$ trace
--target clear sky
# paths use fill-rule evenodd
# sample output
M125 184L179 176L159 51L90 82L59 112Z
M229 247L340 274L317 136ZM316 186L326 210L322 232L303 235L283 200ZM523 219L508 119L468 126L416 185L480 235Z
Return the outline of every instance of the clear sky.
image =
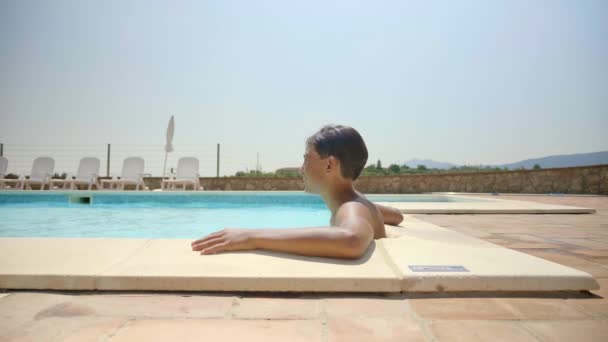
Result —
M367 142L371 162L380 158L385 166L417 157L462 164L504 163L548 155L608 151L608 1L571 0L389 1L56 1L1 0L0 7L0 142L5 143L5 156L38 144L36 153L60 155L57 150L68 149L67 158L77 160L73 146L90 145L103 156L106 142L124 148L127 155L141 151L154 168L162 161L165 130L170 115L176 115L175 156L198 153L203 158L202 175L215 175L215 145L222 143L222 174L255 167L257 152L264 170L300 165L306 137L328 122L355 126ZM30 165L22 152L20 163Z

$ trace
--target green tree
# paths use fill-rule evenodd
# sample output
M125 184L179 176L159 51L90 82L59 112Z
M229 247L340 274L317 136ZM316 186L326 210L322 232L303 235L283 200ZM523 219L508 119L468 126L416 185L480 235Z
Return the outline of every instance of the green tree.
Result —
M541 167L539 164L534 164L533 168L534 170L538 170L542 168Z
M382 170L382 164L380 159L379 158L376 165L376 169L378 170Z
M428 168L424 165L417 165L417 170L424 171L428 170L426 169Z
M389 169L390 172L394 174L399 174L401 169L399 165L395 164L391 164L388 169Z
M274 177L276 173L270 172L265 172L257 170L249 170L249 172L241 171L237 171L235 174L236 177Z
M300 175L298 171L288 170L278 170L280 171L275 171L274 177L286 177L295 178L300 177Z
M372 163L373 164L370 164L363 169L362 175L367 176L380 174L381 171L377 169L376 165Z

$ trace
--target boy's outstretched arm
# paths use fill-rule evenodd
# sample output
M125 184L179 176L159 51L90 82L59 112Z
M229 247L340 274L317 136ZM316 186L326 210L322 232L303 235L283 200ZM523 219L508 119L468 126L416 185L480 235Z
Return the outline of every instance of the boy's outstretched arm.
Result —
M358 259L364 254L373 239L373 229L366 217L370 213L365 206L358 204L349 204L340 209L336 216L336 226L326 227L279 229L226 229L211 234L191 243L192 250L207 254L212 254L224 251L232 251L261 249L284 252L302 255L340 258L349 259Z

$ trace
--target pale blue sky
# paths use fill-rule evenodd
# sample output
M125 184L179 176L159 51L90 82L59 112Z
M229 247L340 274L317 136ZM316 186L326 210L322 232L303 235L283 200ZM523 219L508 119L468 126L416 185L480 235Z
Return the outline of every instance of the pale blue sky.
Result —
M263 169L300 165L305 138L326 123L348 124L359 130L368 144L371 162L380 158L386 166L416 157L457 163L476 164L506 163L545 155L608 151L608 1L514 1L75 1L0 1L0 139L8 156L11 144L96 145L101 152L105 143L120 145L163 145L166 124L171 114L176 116L175 151L188 155L193 148L204 154L203 175L214 175L215 143L221 143L225 162L222 173L255 167L256 152L260 152ZM152 167L157 167L164 154L145 154ZM58 147L50 147L43 151L53 155Z

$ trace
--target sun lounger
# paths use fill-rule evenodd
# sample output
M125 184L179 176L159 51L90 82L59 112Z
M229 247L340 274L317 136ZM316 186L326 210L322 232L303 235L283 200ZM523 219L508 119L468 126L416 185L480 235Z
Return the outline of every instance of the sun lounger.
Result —
M5 175L7 174L8 160L5 156L0 156L0 189L4 189L6 187L5 183L12 182L17 181L13 179L4 179Z
M105 189L105 184L109 184L111 190L116 186L118 190L124 190L125 185L135 185L135 189L139 190L140 186L143 191L145 189L144 176L149 175L149 174L144 173L144 159L140 157L128 157L123 162L122 170L119 178L113 176L112 180L101 180L101 189Z
M76 176L74 178L70 175L67 176L65 180L52 180L52 184L63 185L63 189L65 189L69 186L70 190L77 188L76 185L88 185L88 190L92 190L92 186L96 186L99 191L100 185L98 181L98 175L100 167L100 159L93 157L85 157L80 160L79 165Z
M199 159L192 157L183 157L178 160L177 171L175 177L167 179L163 179L161 182L161 189L163 190L168 189L175 190L177 185L182 185L182 190L186 190L186 185L192 185L193 190L203 190L202 186L200 185L199 164Z
M29 178L21 177L17 182L21 191L25 188L32 191L31 185L34 184L40 185L40 189L43 190L47 184L50 191L51 187L51 180L54 168L55 162L53 158L49 157L39 157L34 160Z

